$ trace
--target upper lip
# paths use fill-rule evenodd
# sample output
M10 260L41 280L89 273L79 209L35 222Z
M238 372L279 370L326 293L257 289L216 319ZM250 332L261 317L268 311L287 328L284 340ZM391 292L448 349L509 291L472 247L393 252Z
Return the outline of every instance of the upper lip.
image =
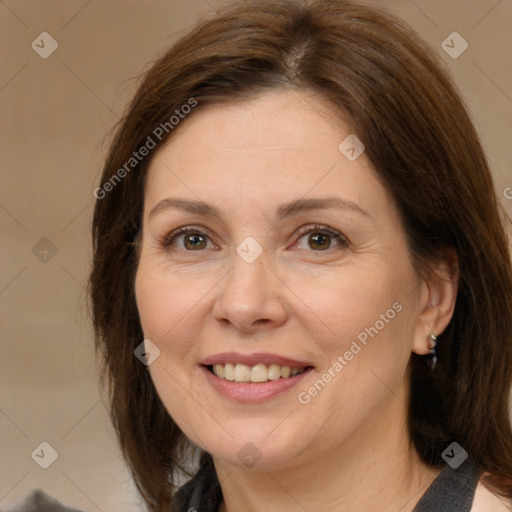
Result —
M262 353L244 354L232 352L226 352L213 355L204 360L201 364L205 366L209 366L217 364L225 364L229 363L234 364L244 364L249 366L253 366L260 363L269 365L270 364L277 364L281 366L287 366L291 368L302 368L312 366L310 363L302 360L296 360L278 355L269 353Z

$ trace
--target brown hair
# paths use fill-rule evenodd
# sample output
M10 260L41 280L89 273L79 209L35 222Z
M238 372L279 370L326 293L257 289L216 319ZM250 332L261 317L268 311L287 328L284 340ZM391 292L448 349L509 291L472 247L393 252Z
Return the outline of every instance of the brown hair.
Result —
M432 371L421 356L411 355L409 419L410 435L421 458L434 468L443 465L441 454L451 441L456 441L481 465L487 487L504 497L512 500L512 437L507 400L512 381L512 272L507 240L486 158L464 104L431 49L416 37L407 26L386 12L341 0L321 0L309 6L305 1L265 1L248 1L225 8L212 19L201 22L175 44L146 73L116 132L103 172L102 187L122 168L155 131L192 98L197 104L192 113L211 103L246 100L257 93L280 88L312 91L331 101L366 145L366 155L393 196L403 221L412 254L420 272L447 247L454 248L459 258L460 282L455 312L449 327L438 339L438 366ZM103 369L110 393L111 415L125 457L141 493L152 511L164 510L172 503L179 471L189 472L191 455L198 453L167 413L144 366L134 356L134 349L144 340L134 297L134 278L137 267L137 241L141 231L145 176L150 159L158 148L127 171L96 203L93 223L94 261L89 283L97 350L103 357ZM160 144L177 132L168 125Z

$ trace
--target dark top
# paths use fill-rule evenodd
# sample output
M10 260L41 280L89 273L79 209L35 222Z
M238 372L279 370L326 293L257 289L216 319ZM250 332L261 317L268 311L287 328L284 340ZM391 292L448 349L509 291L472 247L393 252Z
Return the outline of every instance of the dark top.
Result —
M40 489L35 489L25 499L21 504L13 508L9 508L7 512L81 512L80 510L68 507L62 504L52 496Z
M479 478L479 467L468 459L456 469L447 466L437 477L426 491L412 512L470 512ZM222 493L212 463L204 464L193 478L179 489L173 512L217 512L222 499ZM10 512L81 512L77 509L65 507L52 497L40 490L35 490L21 505L10 510Z
M413 512L470 512L480 475L479 467L468 458L456 470L447 465L431 484L415 507ZM189 512L193 510L199 512L217 512L222 499L221 488L211 464L207 464L200 469L193 478L179 489L175 506L173 508L173 512Z
M480 477L480 472L478 466L469 459L456 469L452 469L449 465L445 467L429 487L415 507L413 512L450 512L454 511L463 512L468 512L471 510L477 485Z

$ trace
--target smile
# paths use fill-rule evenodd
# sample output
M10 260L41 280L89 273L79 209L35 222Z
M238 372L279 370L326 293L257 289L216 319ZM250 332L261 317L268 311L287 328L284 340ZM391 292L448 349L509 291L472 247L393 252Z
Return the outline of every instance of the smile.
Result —
M270 381L276 381L280 379L288 379L304 372L307 367L293 367L276 364L268 364L259 363L254 365L226 363L227 364L215 364L210 366L209 370L220 379L235 382L243 382L262 383Z
M236 402L256 403L276 397L296 386L312 372L314 368L310 361L302 359L295 359L273 353L254 353L250 354L238 352L224 352L213 355L202 361L199 366L209 385L220 395Z

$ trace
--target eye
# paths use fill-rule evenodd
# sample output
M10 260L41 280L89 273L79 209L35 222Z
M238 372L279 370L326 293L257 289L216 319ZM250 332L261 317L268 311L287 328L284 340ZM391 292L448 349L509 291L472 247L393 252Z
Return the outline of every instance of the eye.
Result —
M348 240L340 233L324 226L314 225L316 226L302 228L299 233L299 237L297 243L297 248L302 249L312 249L316 252L329 250L336 247L341 248L348 246ZM219 249L213 243L209 236L196 228L190 227L185 227L174 231L167 235L162 242L163 246L186 251L198 251L206 249Z
M196 251L215 247L208 236L195 228L181 228L178 230L172 232L166 236L163 242L163 246L190 251Z
M316 251L324 251L335 247L342 248L348 246L348 241L342 234L329 228L322 226L314 226L313 228L309 228L302 229L297 243L299 249L312 249ZM306 246L301 240L305 239Z

